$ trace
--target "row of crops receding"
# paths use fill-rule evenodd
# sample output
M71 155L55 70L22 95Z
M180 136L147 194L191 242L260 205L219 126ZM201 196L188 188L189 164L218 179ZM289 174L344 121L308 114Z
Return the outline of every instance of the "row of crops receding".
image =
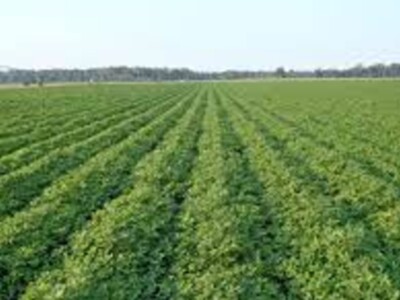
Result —
M25 299L368 299L400 299L400 95L400 84L396 81L344 81L293 81L69 86L40 88L4 89L0 91L0 300Z

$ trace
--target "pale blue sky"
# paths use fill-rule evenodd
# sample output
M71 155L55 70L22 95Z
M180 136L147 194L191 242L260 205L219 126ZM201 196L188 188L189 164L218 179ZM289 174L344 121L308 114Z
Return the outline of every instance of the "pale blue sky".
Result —
M400 0L394 0L142 0L115 0L111 1L91 0L0 0L0 64L21 68L90 67L115 65L175 67L187 67L202 70L245 69L273 69L282 65L288 68L345 67L358 63L389 62L400 61Z

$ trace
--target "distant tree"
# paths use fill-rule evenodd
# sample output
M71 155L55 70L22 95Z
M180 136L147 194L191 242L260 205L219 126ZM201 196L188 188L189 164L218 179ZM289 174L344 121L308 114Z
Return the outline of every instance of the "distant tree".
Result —
M316 69L314 73L315 77L320 78L324 77L324 72L320 69Z
M282 67L280 67L276 69L275 74L278 77L283 78L287 77L287 74L284 68Z
M332 69L321 69L305 71L299 71L293 70L287 71L282 67L278 68L274 71L241 71L229 70L221 72L198 72L187 69L154 68L134 67L135 68L123 67L97 68L82 70L78 69L70 70L65 69L43 70L38 71L30 70L19 70L13 69L0 71L0 83L23 83L37 84L41 86L46 82L77 82L132 81L166 81L199 80L224 80L273 77L272 76L283 78L286 77L327 77L331 78L344 77L400 77L400 64L393 63L389 65L377 64L369 66L357 65L355 67L344 70Z

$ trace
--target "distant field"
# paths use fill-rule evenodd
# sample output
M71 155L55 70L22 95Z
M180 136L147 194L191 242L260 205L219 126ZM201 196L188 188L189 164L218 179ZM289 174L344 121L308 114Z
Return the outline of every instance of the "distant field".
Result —
M399 299L400 292L400 81L347 81L290 81L72 86L0 90L0 299L380 299Z

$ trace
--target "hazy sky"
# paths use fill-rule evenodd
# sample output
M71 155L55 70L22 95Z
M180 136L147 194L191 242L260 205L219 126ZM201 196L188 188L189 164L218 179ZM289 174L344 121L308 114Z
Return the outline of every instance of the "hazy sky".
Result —
M360 62L368 64L375 62L400 62L400 0L141 0L0 0L0 64L21 68L88 67L116 65L176 67L187 67L202 70L243 69L273 69L279 66L300 69L320 67L346 67Z

